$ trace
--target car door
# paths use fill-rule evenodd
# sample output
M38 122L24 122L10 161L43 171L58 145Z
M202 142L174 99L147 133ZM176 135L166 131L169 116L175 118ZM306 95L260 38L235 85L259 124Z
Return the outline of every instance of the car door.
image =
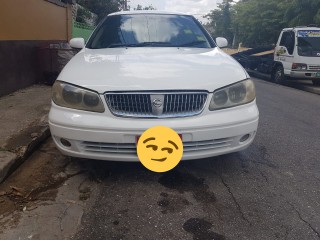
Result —
M294 57L295 39L295 35L294 31L290 30L288 31L283 31L281 37L280 41L277 46L276 49L276 56L275 60L281 62L283 66L285 75L289 75L292 67L292 63L294 62Z

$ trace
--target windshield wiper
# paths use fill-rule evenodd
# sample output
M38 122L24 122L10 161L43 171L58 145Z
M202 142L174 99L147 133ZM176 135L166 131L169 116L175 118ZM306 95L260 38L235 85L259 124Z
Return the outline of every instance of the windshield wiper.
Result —
M129 47L133 44L116 43L112 43L114 44L110 44L107 48L112 48L125 47Z
M109 48L126 47L137 47L154 46L159 46L170 45L168 46L172 45L168 42L140 42L142 43L131 44L121 43L117 43L111 44L107 47Z
M193 46L205 43L207 43L207 41L202 41L204 40L200 41L194 41L180 45L180 47L186 47Z
M172 45L168 42L141 42L143 43L138 43L134 45L137 47L152 46L159 46L168 45Z

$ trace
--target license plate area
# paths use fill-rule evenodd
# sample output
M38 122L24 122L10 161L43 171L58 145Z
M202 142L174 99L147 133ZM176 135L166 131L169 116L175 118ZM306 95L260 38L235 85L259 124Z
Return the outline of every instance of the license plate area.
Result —
M138 135L137 137L136 135L136 145L137 145L139 140L141 136L142 135ZM183 142L183 138L182 134L178 134L181 139L182 143Z

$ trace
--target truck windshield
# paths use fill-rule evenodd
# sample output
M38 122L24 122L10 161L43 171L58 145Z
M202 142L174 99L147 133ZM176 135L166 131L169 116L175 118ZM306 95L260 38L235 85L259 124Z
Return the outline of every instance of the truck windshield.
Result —
M198 22L191 16L177 15L151 14L128 14L126 15L117 15L107 17L103 23L99 26L90 39L86 47L93 49L109 48L130 47L182 47L205 48L209 48L214 47L213 42L209 42L207 35Z
M298 54L301 56L320 57L320 30L306 30L302 31L298 31Z

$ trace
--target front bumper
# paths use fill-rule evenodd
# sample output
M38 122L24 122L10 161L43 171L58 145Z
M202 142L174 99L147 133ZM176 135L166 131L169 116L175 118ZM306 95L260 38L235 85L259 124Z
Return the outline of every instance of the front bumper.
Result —
M316 80L320 80L320 78L317 71L290 71L289 77L290 76L291 78L300 79L307 79Z
M49 125L53 139L57 147L63 154L74 157L102 160L119 161L139 161L135 150L136 137L141 135L144 131L154 126L166 126L172 128L178 133L182 135L184 146L184 152L182 160L187 160L205 158L240 151L248 147L252 142L256 134L258 123L259 113L255 102L233 108L210 112L207 107L201 115L183 118L157 119L145 119L123 118L113 116L107 108L105 113L97 113L87 112L64 108L58 106L53 103L49 115ZM67 140L72 146L66 146L61 143L61 139ZM239 141L244 135L249 135L245 141Z

